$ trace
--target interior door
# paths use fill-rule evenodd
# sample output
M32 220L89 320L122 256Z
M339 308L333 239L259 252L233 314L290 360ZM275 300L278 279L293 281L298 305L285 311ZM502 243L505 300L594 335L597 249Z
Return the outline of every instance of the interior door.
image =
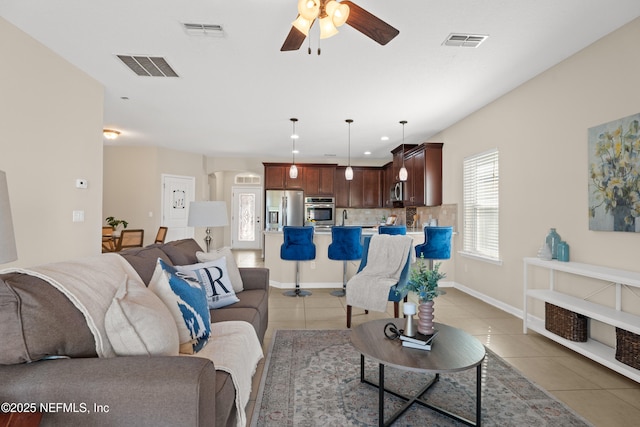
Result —
M261 187L232 187L232 218L231 222L232 230L232 249L261 249L262 241L262 231L264 227L262 223L263 202L262 197L263 191Z
M195 187L195 177L168 175L162 174L162 226L168 227L167 235L165 241L170 241L194 237L194 228L187 226L188 218L188 210L190 202L194 201Z

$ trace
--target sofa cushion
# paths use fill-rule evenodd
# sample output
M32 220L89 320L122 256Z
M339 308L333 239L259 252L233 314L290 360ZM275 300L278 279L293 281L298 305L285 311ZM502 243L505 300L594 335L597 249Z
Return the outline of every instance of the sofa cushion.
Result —
M225 247L208 253L200 251L195 254L200 263L217 260L223 257L226 259L226 265L230 280L234 290L237 293L244 290L244 286L243 281L233 254L229 248Z
M171 260L167 254L159 247L161 245L152 245L141 248L128 248L119 252L119 255L123 256L136 271L147 286L152 278L157 263L157 259L160 258L168 264L172 264Z
M196 255L196 252L203 250L194 239L181 239L183 240L172 241L159 246L168 256L173 264L174 265L185 265L194 264L198 262Z
M118 356L170 356L179 354L179 339L177 327L169 310L159 298L150 290L138 282L126 278L115 295L105 317L105 328L109 339L114 350Z
M239 301L236 295L227 270L227 262L225 257L212 261L184 266L176 266L177 270L196 278L206 291L208 306L212 310L230 305Z
M46 282L36 277L19 273L0 274L0 364L12 364L36 361L49 356L90 357L97 357L95 340L83 315L64 294Z
M178 272L175 267L169 265L162 260L158 259L156 268L148 288L155 292L169 309L177 326L180 343L180 353L192 354L196 353L204 347L208 341L211 332L210 317L205 291L198 281Z

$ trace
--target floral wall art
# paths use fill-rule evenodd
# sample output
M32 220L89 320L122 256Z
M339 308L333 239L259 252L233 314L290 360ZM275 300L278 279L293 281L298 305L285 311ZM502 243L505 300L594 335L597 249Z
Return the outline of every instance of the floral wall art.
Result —
M589 230L608 231L640 232L640 164L640 113L590 128L588 132L589 158Z

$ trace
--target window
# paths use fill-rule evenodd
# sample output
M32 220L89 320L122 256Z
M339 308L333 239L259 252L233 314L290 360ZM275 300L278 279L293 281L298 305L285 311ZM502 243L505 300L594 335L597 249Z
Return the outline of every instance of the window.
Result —
M463 201L464 205L463 252L469 255L499 262L499 173L498 150L492 150L463 159Z

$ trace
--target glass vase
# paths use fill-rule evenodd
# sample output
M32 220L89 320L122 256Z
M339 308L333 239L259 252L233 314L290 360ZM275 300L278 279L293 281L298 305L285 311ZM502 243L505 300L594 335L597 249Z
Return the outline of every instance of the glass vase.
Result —
M546 237L546 243L548 244L551 251L551 258L553 259L557 259L557 247L561 240L561 236L557 233L555 228L551 228L547 236Z

